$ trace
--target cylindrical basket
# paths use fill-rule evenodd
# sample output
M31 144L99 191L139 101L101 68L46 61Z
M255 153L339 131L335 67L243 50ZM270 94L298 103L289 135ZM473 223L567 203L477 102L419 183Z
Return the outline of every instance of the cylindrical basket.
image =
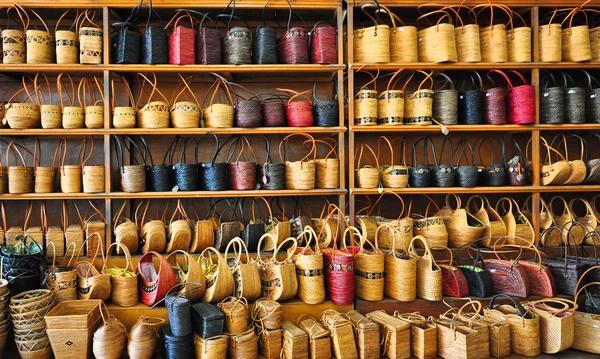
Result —
M101 64L103 60L103 33L102 28L95 23L96 16L100 14L99 12L92 10L86 10L81 17L81 21L77 23L79 38L79 47L80 51L79 62L82 64ZM83 26L87 22L89 26Z

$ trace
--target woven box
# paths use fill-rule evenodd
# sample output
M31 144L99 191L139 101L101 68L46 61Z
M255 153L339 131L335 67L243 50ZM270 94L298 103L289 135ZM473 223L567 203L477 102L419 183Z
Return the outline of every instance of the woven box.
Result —
M352 311L347 314L357 331L356 341L358 352L358 357L361 359L376 359L380 358L380 332L378 324L377 324L357 311Z
M331 335L333 348L336 359L357 359L358 357L355 340L354 331L352 323L338 312L334 310L327 310L322 313L321 318L322 323L327 327Z
M68 256L76 255L79 251L82 246L84 241L84 231L80 225L70 225L65 232L65 245L67 257Z
M386 340L384 351L385 355L389 358L395 358L399 359L404 358L410 358L411 354L410 345L410 324L392 316L382 311L374 311L366 315L369 318L379 325Z
M329 359L332 357L331 348L331 339L327 330L322 325L312 318L303 319L299 324L300 328L304 330L308 334L309 340L309 354L311 359Z
M276 359L280 358L282 347L282 339L283 329L272 329L263 331L260 338L260 351L263 356L267 359Z
M218 309L218 307L209 303L202 302L192 305L192 324L195 333L204 339L210 338L224 333L224 326L225 316L223 312Z
M86 230L86 238L89 238L86 247L86 252L88 256L92 257L96 252L98 250L99 242L105 243L105 231L106 223L99 221L91 221L87 223ZM89 237L94 233L99 233L99 238L95 236L93 237Z
M283 355L285 359L308 359L308 337L307 333L289 321L285 321L281 324L283 331Z
M65 255L65 236L63 231L61 227L55 226L51 226L47 229L45 241L45 246L47 247L49 243L53 243L56 251L56 257Z

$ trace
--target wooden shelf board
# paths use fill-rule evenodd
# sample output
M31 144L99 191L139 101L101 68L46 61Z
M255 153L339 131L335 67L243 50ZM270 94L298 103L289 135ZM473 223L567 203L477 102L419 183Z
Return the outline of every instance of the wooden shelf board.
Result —
M180 134L184 131L186 135L204 134L208 132L212 132L216 134L272 134L295 133L311 133L315 134L320 133L326 134L331 133L342 133L347 131L346 127L341 127L270 127L248 128L241 128L237 127L231 128L197 128L183 129L177 128L155 129L145 129L141 128L125 129L110 129L105 131L109 134L119 135L123 134L132 135L173 135Z
M109 194L105 193L67 193L56 192L52 193L37 193L15 194L6 193L4 194L0 194L0 200L52 200L73 199L86 200L88 199L95 200L108 198Z
M471 188L457 187L438 187L416 188L402 188L398 189L390 188L384 188L385 191L390 191L401 195L404 194L410 195L419 194L441 194L454 193L458 194L487 193L529 193L535 191L535 186L500 186L498 187L475 187ZM381 194L377 188L371 189L355 188L350 190L351 194L358 195Z
M537 188L537 191L544 193L569 192L600 192L600 185L566 185L562 186L541 186Z
M595 131L600 130L600 124L595 124L588 123L584 124L541 124L535 125L535 129L543 130L543 131L547 130L552 131L586 131L593 130Z
M375 126L350 126L350 132L419 132L442 133L442 126L437 125L425 126L397 125L399 126L381 125ZM455 132L489 132L493 131L504 132L525 132L533 130L535 127L532 125L450 125L445 126L450 133Z
M58 0L41 2L38 0L23 0L18 3L22 6L32 8L88 8L92 7L99 8L105 6L116 8L125 8L130 9L139 4L139 0ZM193 0L154 0L153 5L154 8L209 8L220 9L225 7L229 1L217 0L205 0L201 1ZM329 9L333 10L340 6L340 1L336 0L304 0L301 2L293 2L294 9L315 9L324 10ZM253 0L236 0L236 9L262 9L265 3ZM269 3L269 8L288 9L289 5L283 0L275 0ZM8 6L13 4L9 1L1 1L0 3Z
M154 65L135 64L127 65L120 65L112 64L104 66L106 70L121 72L152 72L159 73L163 72L170 73L204 73L213 72L244 73L280 75L284 73L329 73L345 69L347 65L341 64L332 64L328 65L312 64L296 64L292 65L286 64L256 65L258 64L228 65L221 64L217 65L172 65L168 64Z
M381 71L395 71L400 69L409 70L421 70L425 69L436 70L478 70L501 69L517 69L528 70L541 68L548 69L596 69L600 67L600 62L590 62L578 63L572 62L550 63L533 62L525 63L420 63L382 63L378 64L370 63L351 63L349 66L350 69L358 70L359 69L371 71L379 69Z
M42 129L39 128L35 129L0 129L0 136L91 136L99 136L107 134L107 130L103 129L89 129L85 128L79 129Z
M104 65L94 65L72 64L0 64L0 73L33 73L40 72L57 74L62 72L71 73L92 74L90 73L98 74L105 70Z

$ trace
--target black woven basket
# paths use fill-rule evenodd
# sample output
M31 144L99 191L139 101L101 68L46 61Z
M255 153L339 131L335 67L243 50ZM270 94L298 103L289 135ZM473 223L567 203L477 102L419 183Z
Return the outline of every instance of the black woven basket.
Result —
M564 98L564 106L565 122L572 124L580 124L585 123L585 113L586 91L584 87L569 87L569 80L574 83L572 77L564 72L561 72L564 82L563 92Z
M171 143L163 158L163 164L157 165L154 164L151 151L144 137L140 136L145 152L150 160L150 164L147 168L146 181L147 179L147 190L153 192L167 192L172 190L173 185L174 171L172 165L167 164L167 159L173 150L174 142Z
M198 153L200 141L207 135L210 134L215 138L216 145L214 154L210 162L203 162L199 163L199 190L218 191L223 191L228 189L228 166L226 162L215 162L221 150L227 141L221 146L219 146L219 141L217 136L212 132L208 132L200 137L196 143L196 150Z
M460 139L462 140L458 143L454 152L459 154L455 169L456 175L456 185L460 187L476 187L478 183L478 169L476 157L473 148L470 143L467 139ZM471 158L469 162L469 157L465 150L467 146L471 153ZM460 164L463 154L465 159L466 165L462 165ZM458 151L460 146L460 152Z
M264 163L257 163L257 182L260 189L271 190L281 190L285 189L285 163L272 163L270 148L270 143L268 135L264 135L266 152L266 155Z
M433 118L445 125L456 125L458 122L458 93L451 78L441 72L436 72L433 77L441 77L444 79L435 91L433 98Z
M224 334L224 328L225 314L213 304L201 302L192 305L192 323L194 332L202 338L206 339L216 336Z
M174 183L178 190L183 191L196 191L199 187L199 174L197 160L198 150L196 146L195 157L195 161L192 163L187 163L186 154L187 144L190 140L196 142L192 137L188 138L183 138L179 162L173 165L175 182ZM176 145L179 140L179 136L176 136ZM174 149L171 153L171 159L175 151Z
M506 185L506 177L505 155L503 142L493 137L484 137L477 140L476 145L479 156L480 163L483 167L480 173L479 180L480 185L487 186L502 186ZM485 167L481 150L484 143L489 143L490 149L490 165ZM493 143L493 142L496 141L501 150L501 163L494 162L495 149Z
M586 75L588 79L588 84L586 92L586 105L585 109L586 117L586 122L591 123L600 123L600 84L595 77L593 77L586 71L582 70Z
M445 137L441 148L439 160L434 146L432 145L433 149L433 153L435 165L435 169L432 174L433 185L437 187L453 187L455 180L455 172L454 167L452 163L454 155L454 150L452 142L450 137ZM449 164L441 164L444 152L445 146L448 141L450 151Z
M152 0L150 0L148 8L149 8L148 19L146 25L146 31L141 37L141 64L168 64L168 43L166 31L164 28L164 24L158 13L153 11ZM160 19L162 26L150 26L150 22L153 13L155 15Z
M543 87L540 93L540 123L549 124L559 124L564 123L564 104L563 89L557 85L553 74L548 71L543 71L544 76L542 78ZM553 86L549 87L550 83Z
M260 209L256 202L256 198L245 198L239 201L239 206L242 217L242 221L244 225L244 229L241 237L249 252L255 252L259 249L257 247L260 239L265 232L265 224L262 219ZM251 200L251 211L245 211L244 204L247 200ZM245 213L251 213L251 220L246 220Z
M420 139L412 144L412 154L413 158L412 165L409 170L409 183L410 187L416 187L420 188L429 187L432 181L432 166L428 162L428 151L429 137L425 137ZM416 155L417 147L422 140L423 142L423 159L424 163L420 164L416 164L417 160ZM412 142L411 138L405 138L411 141Z
M257 27L252 40L252 64L277 64L277 36L274 28L267 26L266 22L265 11L268 4L268 0L263 8L263 12L262 14L264 25Z
M316 95L316 81L313 87L312 97L313 101L313 110L314 126L323 127L331 127L339 125L339 104L337 100L327 100L323 101L318 99Z
M112 24L112 26L118 33L112 38L112 62L116 64L140 64L141 48L141 34L137 26L130 22L117 22Z
M481 77L478 72L472 71L469 76L471 81L472 87L471 89L466 89L465 86L466 81L463 81L463 85L459 91L458 104L458 117L459 123L472 125L483 124L485 116L485 94Z
M194 340L193 334L182 336L178 336L173 333L171 323L161 326L160 331L161 335L162 347L161 349L162 359L195 359Z

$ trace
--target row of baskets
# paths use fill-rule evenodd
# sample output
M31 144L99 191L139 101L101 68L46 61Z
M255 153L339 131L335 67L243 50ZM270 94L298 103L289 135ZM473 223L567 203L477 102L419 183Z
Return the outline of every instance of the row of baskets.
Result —
M401 69L393 73L387 83L386 90L378 92L377 81L379 74L366 73L372 78L354 95L354 123L361 126L388 125L432 125L433 123L446 125L465 124L473 125L480 124L500 125L505 124L534 124L536 119L535 106L535 88L527 82L522 74L514 70L504 71L493 69L486 74L492 84L489 88L485 89L480 73L471 70L467 75L472 86L463 86L457 90L452 79L445 73L432 71L428 72L420 70L405 72ZM495 73L501 75L508 85L504 87L497 87L490 76ZM407 86L415 76L422 78L416 91L407 91ZM509 75L514 74L522 84L514 87ZM441 78L439 88L434 91L434 78ZM400 90L395 88L401 79L405 83Z
M337 29L324 21L317 22L311 30L304 26L291 26L292 8L289 2L289 16L286 29L278 38L275 28L268 26L265 19L264 25L258 26L253 33L247 22L235 14L235 0L230 11L229 6L218 13L201 13L195 10L179 9L166 25L158 26L150 26L150 20L145 24L145 33L142 33L135 23L141 9L140 5L133 8L131 14L126 20L113 24L116 32L112 40L112 62L119 64L173 64L177 65L210 64L334 64L338 63L337 40ZM226 32L222 37L217 24L218 20L226 23ZM147 16L154 16L151 4Z
M600 84L597 79L584 70L579 70L586 78L587 87L578 86L573 80L576 73L569 74L565 72L551 71L542 70L540 82L543 84L540 94L540 123L553 124L557 124L568 123L572 124L593 123L600 123Z
M419 62L432 63L449 62L472 63L484 62L489 63L500 63L509 62L520 63L532 61L532 30L520 13L504 5L490 2L469 7L462 4L456 5L423 4L417 8L419 15L417 22L427 23L424 27L406 26L398 16L381 4L376 2L363 4L361 9L374 25L357 29L353 31L354 54L354 62L363 63L412 63ZM588 14L593 15L597 14L598 10L584 7L590 2L586 0L581 6L551 11L540 21L539 32L539 61L544 62L579 62L600 60L600 44L596 35L598 27L590 29L588 25ZM498 15L508 17L508 23L498 22ZM581 24L574 20L578 14L586 21ZM481 13L489 14L489 21L482 20ZM390 18L391 26L382 22L384 18Z
M26 9L17 4L5 8L9 24L1 33L3 43L2 60L3 64L45 64L49 63L66 64L101 64L103 60L103 31L100 25L102 10L92 10L78 11L75 19L67 30L59 30L60 24L66 22L65 17L70 10L66 11L56 22L56 32L52 34L46 22L39 13L32 9ZM16 20L17 28L10 28L10 19ZM42 29L38 29L34 22L38 22L42 24Z

